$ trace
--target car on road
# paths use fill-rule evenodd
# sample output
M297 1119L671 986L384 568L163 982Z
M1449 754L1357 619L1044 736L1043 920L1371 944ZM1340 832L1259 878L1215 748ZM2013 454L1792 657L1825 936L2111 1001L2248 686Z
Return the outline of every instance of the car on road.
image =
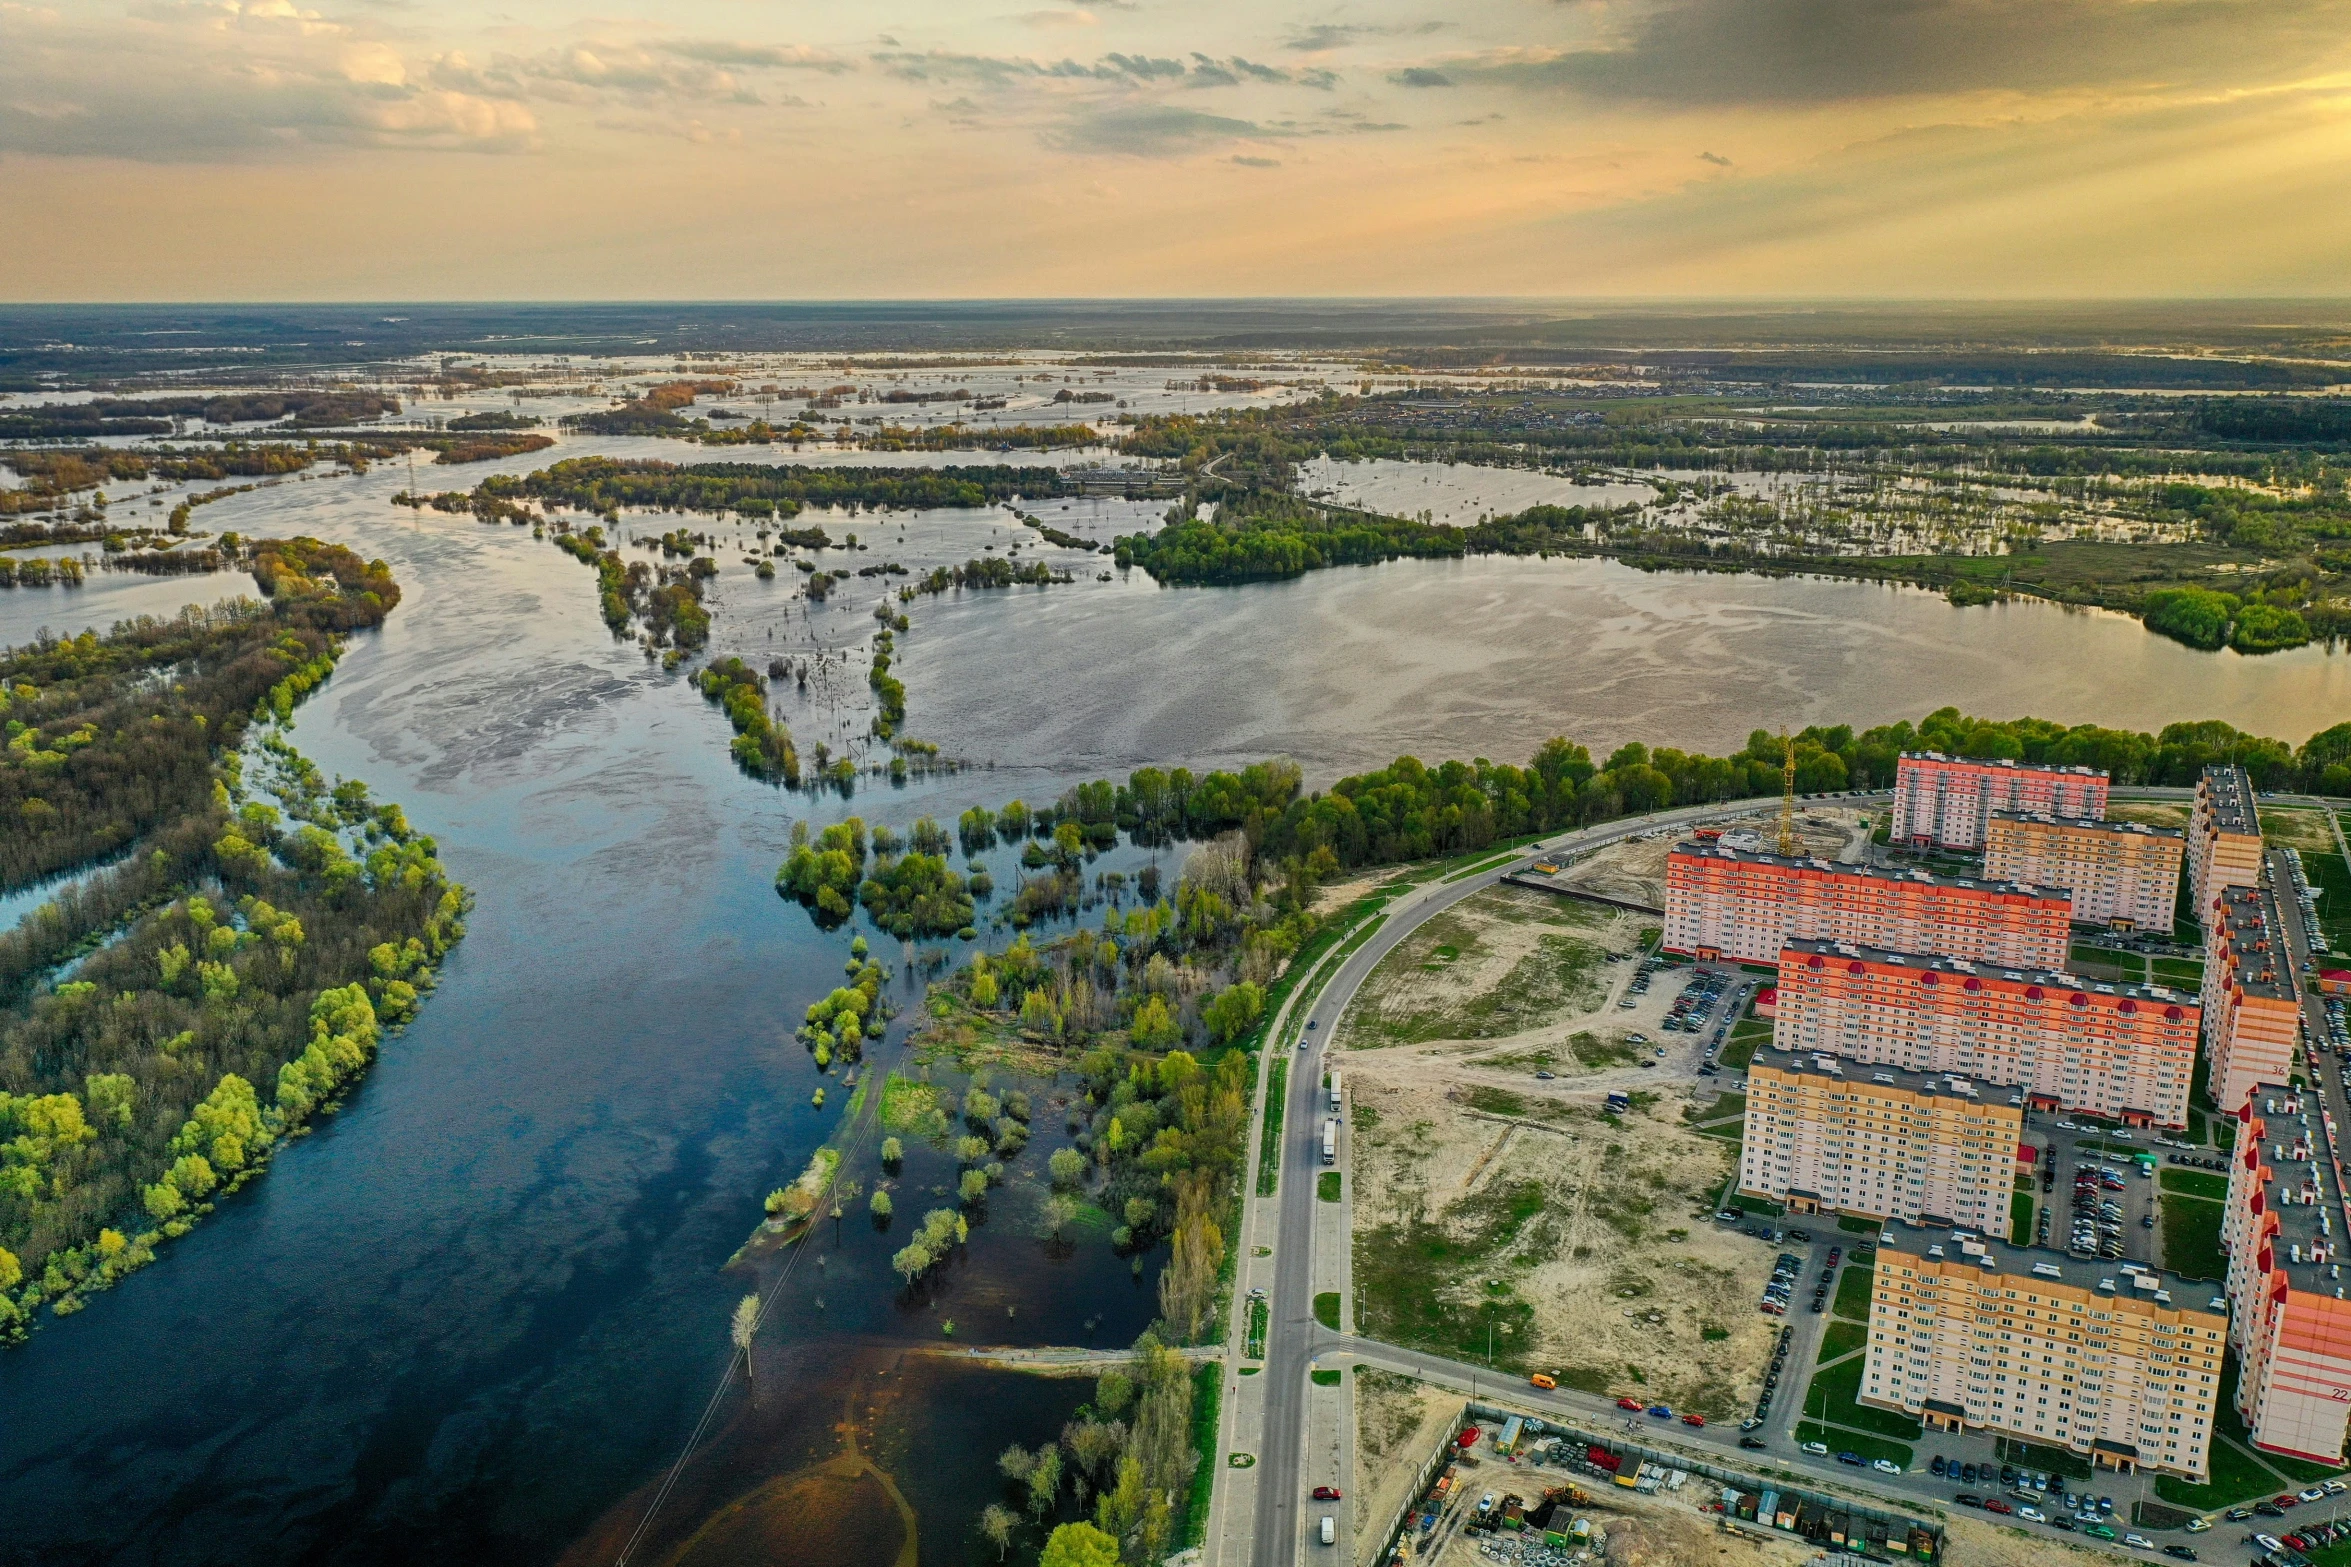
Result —
M2226 1521L2239 1522L2250 1521L2255 1515L2254 1509L2247 1507L2229 1509L2224 1515Z
M1620 1397L1616 1402L1616 1407L1621 1410L1638 1413L1645 1407L1639 1400L1628 1397Z
M1312 1492L1312 1499L1319 1501L1334 1501L1342 1499L1342 1493L1339 1487L1327 1485L1317 1485Z
M1962 1492L1955 1496L1954 1500L1956 1505L1972 1508L1981 1508L1983 1504L1983 1498L1972 1493Z
M1807 1442L1800 1445L1800 1452L1810 1456L1827 1456L1829 1450L1824 1443L1816 1442Z
M1555 1079L1555 1074L1548 1071L1537 1071L1534 1075L1537 1081L1550 1081Z
M2250 1536L2252 1542L2264 1551L2275 1552L2288 1549L2281 1540L2265 1533L2255 1533Z
M2010 1515L2014 1513L2014 1507L2004 1499L1996 1497L1986 1498L1983 1504L1983 1509L1988 1512L2001 1515Z
M1929 1467L1929 1473L1934 1476L1941 1477L1946 1473L1947 1464L1943 1455L1937 1454L1932 1456Z
M1904 1472L1903 1466L1892 1461L1881 1458L1872 1461L1871 1467L1880 1472L1891 1474L1900 1474Z
M1768 1444L1763 1440L1750 1435L1740 1437L1739 1444L1740 1448L1747 1450L1764 1450Z
M2109 1541L2117 1540L2117 1532L2111 1525L2101 1523L2087 1525L2083 1532L2093 1538Z
M2198 1517L2191 1520L2183 1526L2185 1531L2191 1533L2199 1533L2209 1531L2213 1526L2210 1518Z
M1849 1451L1841 1451L1836 1454L1837 1462L1855 1467L1861 1467L1864 1463L1863 1458L1857 1453Z
M2048 1516L2035 1506L2029 1505L2023 1505L2018 1508L2016 1516L2025 1521L2044 1523L2048 1521Z
M1309 1019L1305 1025L1307 1030L1316 1030L1319 1026L1319 1021L1314 1019Z
M2163 1546L2164 1553L2181 1561L2195 1562L2199 1559L2198 1554L2191 1546L2174 1543Z
M2282 1508L2289 1509L2297 1506L2302 1499L2298 1494L2280 1493L2270 1499L2272 1505Z
M1537 1372L1530 1375L1529 1380L1531 1385L1536 1388L1546 1390L1555 1390L1558 1384L1555 1377L1549 1374Z
M2303 1490L2298 1493L2298 1500L2302 1502L2314 1502L2322 1500L2327 1493L2323 1490L2314 1486Z
M1661 1403L1648 1406L1647 1412L1651 1417L1659 1419L1670 1419L1674 1416L1670 1406Z
M2131 1548L2145 1550L2155 1550L2155 1542L2137 1533L2128 1533L2124 1535L2122 1543Z
M1679 1417L1682 1424L1696 1428L1703 1428L1707 1423L1704 1416L1693 1413L1686 1413Z

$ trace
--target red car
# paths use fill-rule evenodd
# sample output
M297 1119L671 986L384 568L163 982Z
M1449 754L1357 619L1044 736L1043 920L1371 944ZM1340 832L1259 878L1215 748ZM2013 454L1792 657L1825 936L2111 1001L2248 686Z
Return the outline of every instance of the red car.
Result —
M2270 1499L2272 1504L2282 1508L2291 1508L2299 1504L2299 1497L2292 1494L2281 1494Z
M1707 1424L1704 1416L1692 1413L1683 1415L1679 1418L1683 1424L1693 1427L1703 1427Z
M1312 1492L1312 1499L1319 1501L1336 1501L1342 1499L1342 1493L1340 1488L1327 1485L1321 1485L1314 1488Z
M1638 1413L1644 1411L1645 1405L1639 1400L1628 1397L1620 1397L1616 1402L1616 1406L1621 1410Z
M2012 1514L2014 1510L2010 1503L2000 1498L1995 1497L1986 1499L1983 1503L1983 1509L1988 1512L2005 1515Z

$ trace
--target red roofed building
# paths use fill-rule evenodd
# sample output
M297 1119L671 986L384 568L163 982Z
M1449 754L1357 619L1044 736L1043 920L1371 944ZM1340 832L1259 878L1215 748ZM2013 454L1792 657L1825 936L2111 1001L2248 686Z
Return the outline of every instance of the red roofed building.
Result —
M2236 1407L2256 1447L2332 1466L2342 1464L2347 1416L2351 1416L2351 1301L2338 1297L2346 1285L2339 1260L2348 1242L2342 1188L2319 1123L2323 1110L2316 1097L2262 1082L2241 1109L2223 1225L2231 1312L2230 1333L2240 1355Z
M2160 987L2099 984L2059 971L2010 967L1843 944L1792 942L1781 952L1774 1044L1782 1050L1824 1053L1859 1063L1962 1076L1987 1085L2025 1089L2034 1105L2170 1127L2186 1124L2202 1011L2194 997Z
M1890 830L1892 841L1973 851L1984 846L1988 818L1993 811L2039 812L2062 818L2104 818L2110 777L2106 773L2083 767L2036 766L2013 760L1958 758L1934 752L1904 752L1898 761Z

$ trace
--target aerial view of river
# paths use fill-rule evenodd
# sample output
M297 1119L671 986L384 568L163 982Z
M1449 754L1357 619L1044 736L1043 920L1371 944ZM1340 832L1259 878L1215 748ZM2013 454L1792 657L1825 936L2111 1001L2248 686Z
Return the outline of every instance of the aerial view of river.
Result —
M1489 559L1334 570L1251 588L1164 590L1094 554L1044 546L1005 511L828 518L917 570L1016 545L1072 572L1068 584L917 599L901 642L911 730L981 768L840 797L777 791L733 769L723 716L600 623L591 572L519 529L388 506L403 473L271 485L204 509L204 527L336 539L391 562L407 597L299 713L292 739L321 766L401 803L479 900L436 993L348 1105L158 1262L0 1360L0 1562L612 1562L663 1497L630 1561L992 1562L975 1519L1000 1494L993 1454L1052 1436L1090 1386L984 1370L926 1352L966 1344L1125 1345L1155 1316L1157 1255L1118 1257L1102 1235L1039 1236L1043 1161L1067 1136L1043 1082L1034 1138L944 1277L908 1293L888 1266L913 1214L954 1181L952 1162L910 1143L896 1230L877 1230L858 1203L795 1250L728 1265L776 1188L838 1127L850 1092L792 1037L806 1006L839 982L852 931L822 932L771 887L795 817L911 822L1155 763L1201 768L1286 752L1315 786L1402 753L1521 760L1552 733L1603 749L1632 738L1721 751L1758 726L1915 717L1937 705L2141 727L2214 716L2295 742L2351 712L2351 660L2315 647L2258 659L2191 652L2122 617L2024 602L1962 610L1917 591L1814 580L1644 574L1604 561ZM711 652L835 658L845 671L783 701L803 748L860 733L871 587L811 611L789 572L764 583L721 547ZM249 579L98 577L86 587L0 593L0 642L251 590ZM717 1400L695 1459L666 1480L728 1365L727 1314L751 1289L775 1292L751 1384ZM897 1062L931 954L880 939L902 1017L869 1052L868 1073ZM1151 526L1148 502L1076 502L1044 519L1089 538ZM847 1173L871 1186L875 1154L853 1148Z

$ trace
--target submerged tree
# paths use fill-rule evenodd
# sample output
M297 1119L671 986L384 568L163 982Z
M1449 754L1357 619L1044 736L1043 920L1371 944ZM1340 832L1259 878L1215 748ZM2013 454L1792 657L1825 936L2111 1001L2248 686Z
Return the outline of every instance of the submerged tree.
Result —
M746 1294L737 1303L730 1322L730 1337L734 1346L743 1356L747 1379L755 1380L752 1350L760 1313L758 1295Z

